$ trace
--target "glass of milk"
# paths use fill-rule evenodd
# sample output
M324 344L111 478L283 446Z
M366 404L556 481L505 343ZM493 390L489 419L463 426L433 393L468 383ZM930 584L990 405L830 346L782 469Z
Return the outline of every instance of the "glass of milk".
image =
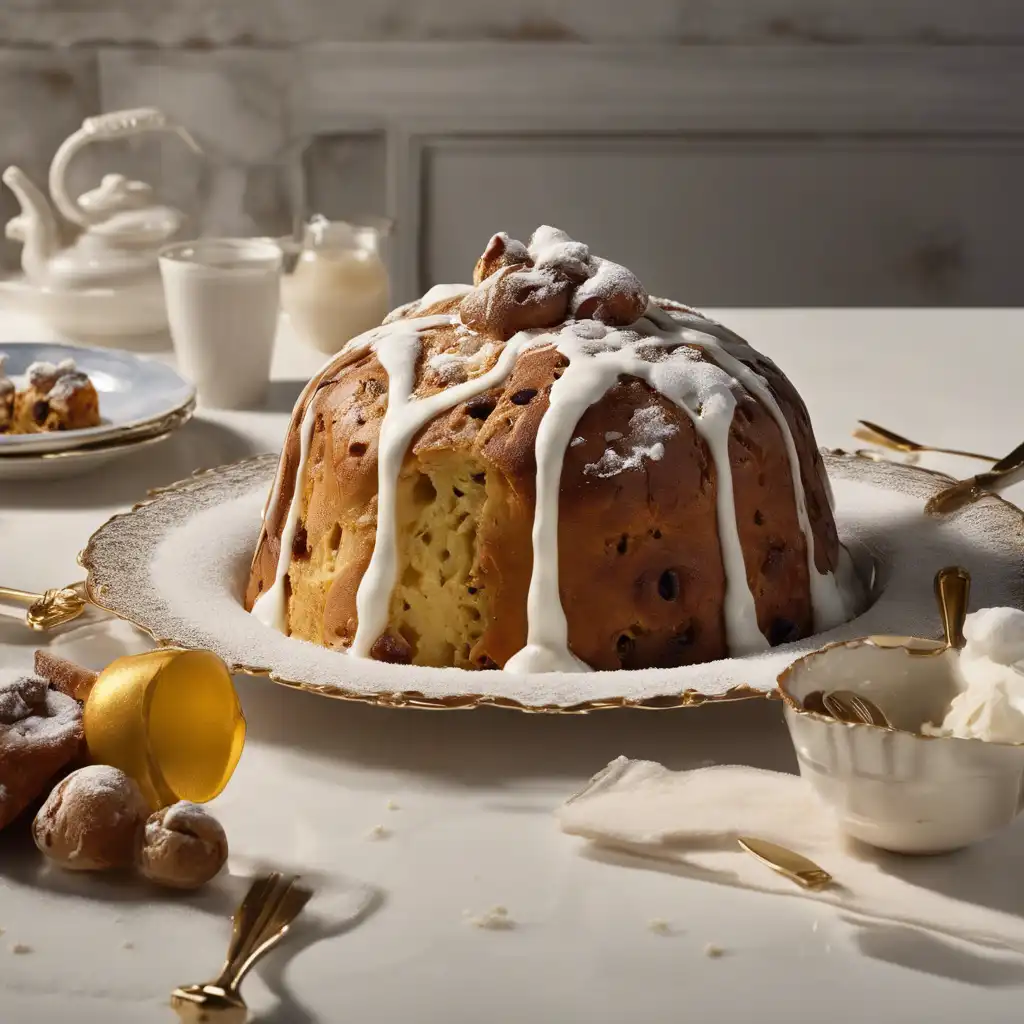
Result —
M282 304L297 335L309 345L327 354L334 354L350 339L380 324L390 308L390 279L380 250L390 228L390 222L355 224L314 216L305 227L302 249L293 271L282 281Z
M263 403L267 394L280 305L280 284L283 256L281 247L271 239L206 238L169 245L160 250L159 261L172 340L180 369L197 387L199 403L210 407L228 409L253 408Z

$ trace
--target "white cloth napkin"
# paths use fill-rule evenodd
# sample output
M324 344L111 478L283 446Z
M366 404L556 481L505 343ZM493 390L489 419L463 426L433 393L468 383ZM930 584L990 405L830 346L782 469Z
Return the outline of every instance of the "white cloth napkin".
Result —
M798 776L739 766L719 766L688 771L670 771L658 763L617 758L584 788L557 811L562 830L608 848L672 863L677 871L705 881L830 904L861 917L905 925L988 946L1024 952L1024 887L1019 883L1024 860L1024 828L1012 828L989 841L957 853L933 857L911 857L885 853L846 839L808 786ZM819 891L808 891L776 873L739 847L736 838L743 834L765 839L802 853L828 871L838 884Z

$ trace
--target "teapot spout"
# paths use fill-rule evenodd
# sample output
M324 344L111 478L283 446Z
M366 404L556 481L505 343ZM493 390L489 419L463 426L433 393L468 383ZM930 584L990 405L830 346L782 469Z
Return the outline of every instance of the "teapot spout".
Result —
M27 279L38 285L46 279L48 262L60 249L60 237L55 215L45 195L19 167L10 166L3 172L2 181L15 195L21 207L20 214L8 221L5 227L5 237L22 243L21 265Z

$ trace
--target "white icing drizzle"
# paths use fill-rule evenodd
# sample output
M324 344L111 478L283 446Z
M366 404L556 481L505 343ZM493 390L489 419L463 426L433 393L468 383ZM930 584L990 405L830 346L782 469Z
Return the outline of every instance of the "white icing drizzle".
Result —
M254 601L252 613L258 620L282 633L288 633L288 616L286 584L291 565L292 547L300 516L306 475L306 467L315 419L315 403L310 399L300 426L300 452L294 480L294 491L282 532L274 583Z
M552 344L569 362L555 381L536 438L536 503L532 532L533 562L527 602L528 642L504 666L514 672L591 671L569 648L567 622L559 591L558 502L565 451L583 440L573 435L583 414L623 376L637 377L675 404L689 419L707 447L715 469L717 521L725 580L723 618L729 651L733 656L758 652L770 646L758 627L755 601L749 587L737 520L728 442L736 401L734 389L741 386L764 406L779 427L787 450L799 526L805 540L815 627L819 632L845 621L851 611L834 573L818 573L798 454L790 427L764 379L727 350L725 340L697 328L719 326L695 316L675 318L652 303L643 318L627 330L612 330L593 320L572 321L553 331L524 331L508 340L491 370L417 400L414 395L422 332L442 325L459 326L457 314L392 320L349 343L340 355L351 359L373 350L388 375L388 403L379 434L377 513L374 550L356 594L357 630L349 654L365 658L387 627L391 596L397 576L396 495L401 466L414 436L437 415L505 381L524 349ZM309 402L300 429L300 456L294 492L282 533L275 583L256 602L252 612L266 624L287 633L285 586L303 497L306 467L313 424L311 382L299 400ZM589 257L589 250L556 229L541 228L532 239L529 251L539 268L579 261L591 267L591 279L623 269ZM644 458L660 458L661 438L656 437L634 457L603 460L623 472L643 469ZM411 312L472 290L467 285L442 285L401 310ZM432 369L443 370L461 360L471 364L490 354L479 351L436 355L431 361ZM280 501L283 459L263 517ZM675 349L653 358L641 356L641 349ZM707 351L709 359L701 359L693 349ZM727 343L734 348L741 343L730 336Z
M386 316L383 322L385 326L389 325L403 318L410 319L412 314L449 299L461 297L473 290L473 286L466 284L439 284L432 287L420 298L397 307Z
M374 549L356 594L357 629L349 654L368 658L375 642L387 627L390 600L397 573L396 492L401 466L413 436L437 415L504 381L509 376L527 335L518 336L508 343L491 369L477 377L423 398L413 399L416 365L420 352L420 331L452 320L447 317L430 317L417 320L398 321L369 340L389 378L387 410L381 424L378 445L378 478L377 519Z
M769 644L758 626L755 601L748 582L744 556L738 530L731 464L728 449L729 435L736 403L732 388L735 381L712 364L694 359L687 348L678 350L663 362L652 364L650 372L644 376L650 385L673 400L688 416L707 446L715 468L716 482L716 513L725 584L723 615L728 649L731 654L748 654L767 649Z
M684 347L653 363L641 358L636 349L642 346L668 347L681 344L680 330L674 326L671 333L654 333L643 320L630 331L610 331L602 338L589 321L583 339L571 326L549 337L570 362L552 388L548 409L540 425L536 440L537 482L535 515L532 534L534 559L527 602L528 633L526 645L507 662L504 669L515 672L586 671L590 669L569 650L567 623L559 592L558 539L558 496L565 453L584 410L600 400L621 375L636 376L676 404L689 418L711 453L717 476L717 512L725 578L724 624L730 653L741 654L767 649L768 643L758 627L754 599L749 588L736 519L727 441L735 402L730 386L735 382L716 365L698 360Z
M835 574L818 572L815 558L815 540L807 512L806 499L799 457L789 425L764 378L726 350L725 346L718 338L702 331L682 328L681 341L708 351L716 362L759 400L775 421L783 438L790 465L798 523L805 542L810 592L815 632L823 632L848 620L852 611ZM669 314L651 303L646 314L658 327L679 330L681 325Z

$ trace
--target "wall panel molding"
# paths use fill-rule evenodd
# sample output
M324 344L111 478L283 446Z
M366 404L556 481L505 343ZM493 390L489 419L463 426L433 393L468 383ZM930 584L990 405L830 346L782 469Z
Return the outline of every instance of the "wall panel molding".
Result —
M710 138L777 141L805 137L857 139L864 154L888 140L920 141L922 169L927 170L927 146L943 138L968 147L1024 138L1024 51L1016 46L892 45L710 46L527 44L382 43L321 45L288 50L233 49L201 51L107 48L99 53L101 95L105 108L155 102L191 126L210 152L213 166L203 186L201 223L234 230L276 230L302 212L304 188L293 187L302 174L303 156L325 136L374 136L384 139L384 189L362 180L348 183L354 194L382 196L386 209L368 211L396 218L393 260L397 299L419 293L428 243L423 238L424 152L437 153L463 139L482 146L489 137L529 147L530 141L604 136L637 140ZM269 196L292 205L275 215L266 209ZM378 162L362 160L363 173L380 173ZM953 183L948 193L957 198L971 191ZM1020 206L1016 193L1005 201Z

